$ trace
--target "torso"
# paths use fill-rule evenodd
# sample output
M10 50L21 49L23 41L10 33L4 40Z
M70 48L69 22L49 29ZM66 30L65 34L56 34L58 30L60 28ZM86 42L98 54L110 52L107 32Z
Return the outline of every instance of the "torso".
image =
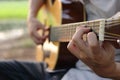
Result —
M108 18L112 16L119 11L120 11L120 0L87 0L91 2L88 4L84 3L85 1L86 0L81 0L79 1L83 2L84 6L85 5L88 17L88 20L90 20L102 18ZM91 9L92 7L93 4L95 6L94 9Z

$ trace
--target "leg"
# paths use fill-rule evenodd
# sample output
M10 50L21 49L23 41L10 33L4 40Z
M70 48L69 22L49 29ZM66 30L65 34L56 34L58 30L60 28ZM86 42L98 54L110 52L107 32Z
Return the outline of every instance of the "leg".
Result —
M43 63L28 62L24 62L14 61L1 61L0 64L0 80L46 80L46 74L43 67Z

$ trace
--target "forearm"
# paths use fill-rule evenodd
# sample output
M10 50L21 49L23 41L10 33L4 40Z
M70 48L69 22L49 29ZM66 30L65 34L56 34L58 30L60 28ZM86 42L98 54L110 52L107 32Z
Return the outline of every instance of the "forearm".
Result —
M39 10L43 4L44 4L45 0L29 0L29 7L28 18L32 17L36 17L39 11Z
M94 69L94 70L96 73L97 74L102 77L114 79L112 80L120 80L120 63L116 62L115 65L111 65L108 67L107 68L103 67L102 69L98 68L99 69Z

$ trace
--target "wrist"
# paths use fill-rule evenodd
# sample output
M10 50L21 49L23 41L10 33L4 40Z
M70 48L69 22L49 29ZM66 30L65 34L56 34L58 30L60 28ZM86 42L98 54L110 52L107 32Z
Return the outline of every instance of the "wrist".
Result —
M29 23L34 22L37 18L38 17L34 16L31 15L27 17L27 23Z
M37 17L35 14L28 14L27 19L29 20L33 19Z

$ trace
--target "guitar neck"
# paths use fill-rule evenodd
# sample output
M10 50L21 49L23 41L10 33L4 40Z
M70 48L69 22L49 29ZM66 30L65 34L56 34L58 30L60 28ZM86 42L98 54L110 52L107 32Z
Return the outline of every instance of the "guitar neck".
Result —
M84 25L87 27L91 28L93 30L98 34L99 38L99 40L104 41L104 35L105 29L104 31L105 27L108 28L113 26L118 25L120 24L120 19L119 18L117 19L103 19L88 21L75 23L65 24L59 26L51 27L50 32L50 41L65 42L66 42L70 41L72 37L75 32L77 27Z

